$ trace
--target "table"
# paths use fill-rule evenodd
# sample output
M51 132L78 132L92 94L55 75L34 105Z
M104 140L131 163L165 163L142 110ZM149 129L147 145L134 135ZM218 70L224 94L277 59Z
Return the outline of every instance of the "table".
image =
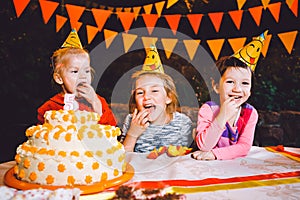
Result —
M174 157L170 157L165 154L163 154L154 160L146 158L147 154L127 153L126 158L129 163L134 167L135 173L133 178L124 185L144 188L161 187L167 187L169 191L185 194L187 199L253 199L300 199L300 148L274 147L265 148L253 146L246 157L222 161L218 160L212 161L200 161L192 159L189 155ZM100 199L113 193L110 190L94 195L81 196L80 199L84 200L95 199ZM6 170L14 165L14 161L0 165L1 177L2 178ZM1 178L1 185L3 183Z

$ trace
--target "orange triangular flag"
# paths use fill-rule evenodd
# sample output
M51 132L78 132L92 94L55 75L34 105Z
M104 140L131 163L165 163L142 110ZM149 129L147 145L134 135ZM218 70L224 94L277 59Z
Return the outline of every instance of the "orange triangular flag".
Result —
M98 28L93 26L87 25L86 26L87 35L88 43L89 45L91 42L95 37L99 30Z
M168 9L176 3L179 1L177 0L168 0L166 8Z
M231 18L238 30L240 30L241 20L242 22L243 12L245 11L241 10L236 10L234 11L230 11L228 12Z
M204 14L188 14L186 15L188 20L189 20L189 22L192 27L195 34L196 36L198 33L199 28L203 15Z
M288 6L295 16L298 17L298 9L299 3L298 5L298 0L286 0L286 2Z
M123 7L117 7L115 8L116 12L122 12L123 11Z
M212 52L215 59L216 60L217 60L221 51L222 47L224 43L224 39L215 39L213 40L207 40L207 43L210 48L211 52Z
M217 12L213 13L208 13L208 15L213 24L216 31L217 32L219 32L220 26L222 21L223 15L225 13L221 12Z
M237 0L238 8L240 11L244 5L246 1L247 0Z
M163 1L155 3L156 13L157 11L158 17L160 17L165 3L165 1Z
M47 24L49 20L58 6L60 4L57 2L55 2L43 0L39 0L40 5L43 18L45 24Z
M132 8L130 7L126 7L125 9L124 7L124 12L131 12Z
M266 9L270 2L270 0L261 0L262 4L264 9Z
M164 16L170 27L174 35L176 35L177 30L179 25L180 17L181 19L181 14L175 14L173 15L164 15Z
M162 38L161 41L164 48L167 59L169 59L178 41L178 39Z
M143 19L148 30L148 33L151 35L158 19L158 15L156 14L142 14Z
M127 33L131 26L135 17L135 14L134 13L122 12L117 12L117 14L121 22L125 32Z
M144 46L144 48L145 50L151 46L152 45L156 43L158 39L157 37L141 37L142 42Z
M137 7L133 7L133 11L135 15L135 20L136 20L140 12L141 8L141 6Z
M137 37L137 35L131 34L127 34L123 33L122 36L123 38L124 50L126 54L136 39Z
M102 31L103 27L107 20L110 16L112 12L109 10L105 10L93 8L91 10L93 15L99 31Z
M236 52L243 47L245 43L247 38L245 37L241 37L243 38L234 38L228 39L229 44L230 44L233 51L234 52Z
M18 19L23 12L27 6L29 4L30 0L13 0L14 5L17 17Z
M85 7L74 5L67 4L65 5L70 19L70 21L79 21L79 20L83 13L85 9Z
M275 3L268 5L268 9L269 9L272 15L278 24L279 20L280 12L281 8L280 10L281 6L281 2L276 2L278 3Z
M67 20L67 18L59 15L56 15L56 32L58 32L66 22Z
M153 5L154 4L147 4L149 5L144 5L143 7L146 14L151 14L152 9Z
M195 54L198 48L201 41L202 40L183 40L183 42L185 46L187 52L189 56L190 60L193 60Z
M262 15L262 11L263 7L262 6L258 6L258 7L249 8L249 11L257 26L260 26L261 17Z
M114 12L115 8L113 7L108 6L107 9L113 12Z
M266 55L268 51L269 46L272 36L273 35L267 35L265 39L264 44L262 48L261 52L264 57L266 57Z
M109 47L117 35L119 33L117 32L105 29L104 30L104 39L106 44L106 48L110 48Z
M73 28L79 31L82 25L82 22L74 21L75 20L70 20L71 28Z
M298 33L298 31L293 31L289 32L283 33L278 34L278 38L279 37L281 41L284 45L289 54L291 54L291 52L293 48L296 37Z

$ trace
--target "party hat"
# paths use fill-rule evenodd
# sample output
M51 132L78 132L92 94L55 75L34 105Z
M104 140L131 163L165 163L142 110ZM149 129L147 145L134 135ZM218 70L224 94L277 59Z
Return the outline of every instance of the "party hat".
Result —
M153 44L151 44L150 47L150 49L148 49L146 58L145 59L144 64L142 68L142 70L147 71L154 71L164 73L163 65L162 65L156 46Z
M252 40L252 41L242 48L235 53L234 54L233 56L239 59L245 63L250 67L252 71L254 71L258 60L262 49L264 44L264 41L267 35L268 31L267 29L265 32L261 34L257 37Z
M62 48L81 48L81 49L83 48L80 41L79 37L76 31L76 29L72 29L69 35L64 43L63 42Z

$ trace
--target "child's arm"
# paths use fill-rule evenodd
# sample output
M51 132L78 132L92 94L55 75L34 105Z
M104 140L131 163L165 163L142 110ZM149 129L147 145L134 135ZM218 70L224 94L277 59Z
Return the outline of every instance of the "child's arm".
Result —
M212 151L216 157L220 160L231 159L247 155L253 143L255 129L258 119L258 115L257 110L253 108L251 115L248 121L243 130L243 132L239 133L240 135L238 140L236 144L234 145L229 146L220 148L216 148L212 150Z
M195 139L197 144L198 148L203 151L210 151L215 147L221 136L221 135L225 129L225 124L223 128L220 126L218 121L215 118L212 108L207 104L203 104L199 110L198 114L197 129L197 134Z

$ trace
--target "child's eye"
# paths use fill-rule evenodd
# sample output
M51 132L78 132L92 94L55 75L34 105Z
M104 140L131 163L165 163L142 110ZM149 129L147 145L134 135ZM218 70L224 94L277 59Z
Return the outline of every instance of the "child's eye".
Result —
M225 82L230 84L235 82L231 80L228 80Z
M86 73L90 73L90 70L86 70Z
M250 83L248 82L242 82L243 85L250 85Z
M136 95L142 95L143 93L143 91L136 91Z
M157 89L153 89L152 92L155 93L160 91Z
M72 70L71 73L78 73L78 70Z

